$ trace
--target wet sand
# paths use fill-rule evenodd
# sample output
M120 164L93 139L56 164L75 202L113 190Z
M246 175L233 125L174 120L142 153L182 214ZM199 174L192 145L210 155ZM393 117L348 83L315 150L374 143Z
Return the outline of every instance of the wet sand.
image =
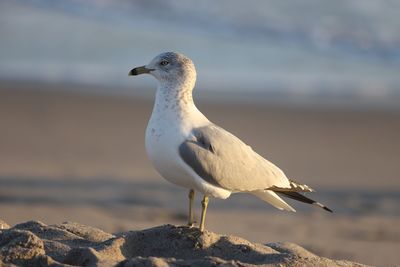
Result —
M211 199L206 227L215 232L240 236L256 242L295 242L319 255L337 259L354 260L365 264L386 265L400 263L398 251L400 247L400 152L400 115L393 112L366 110L362 111L287 107L268 104L222 104L201 102L197 105L211 120L240 137L258 152L281 167L289 177L303 182L318 190L312 196L335 210L335 214L328 214L319 209L291 202L298 212L294 214L276 210L256 198L239 193L224 201ZM154 170L147 159L144 146L144 132L152 107L152 100L145 98L85 95L76 93L52 92L45 86L39 92L8 83L0 85L0 217L10 224L30 220L40 220L49 224L74 221L112 232L140 229L166 223L182 224L186 222L187 191L165 182ZM200 201L197 195L197 212L199 217Z

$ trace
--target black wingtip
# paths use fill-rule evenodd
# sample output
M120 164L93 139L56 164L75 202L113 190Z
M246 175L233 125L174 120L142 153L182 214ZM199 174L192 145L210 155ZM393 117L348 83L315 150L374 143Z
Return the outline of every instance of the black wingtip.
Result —
M325 206L322 207L322 208L327 211L333 213L333 210L332 210Z
M333 211L327 207L320 203L305 196L297 192L292 192L290 191L286 192L278 191L277 193L285 196L308 204L312 204L324 209L325 210L329 212L333 213Z
M313 204L320 207L325 210L332 213L334 212L329 208L318 202L314 201L315 202L311 204Z

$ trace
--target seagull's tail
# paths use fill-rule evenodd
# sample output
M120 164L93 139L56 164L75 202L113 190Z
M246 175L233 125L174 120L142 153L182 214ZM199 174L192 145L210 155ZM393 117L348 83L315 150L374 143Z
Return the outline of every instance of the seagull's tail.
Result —
M314 190L310 187L304 184L302 184L293 180L289 180L290 187L282 187L274 186L269 188L269 191L274 191L272 192L277 193L285 197L291 198L304 203L311 204L318 206L329 212L333 212L333 211L324 205L307 197L300 193L301 192L314 192Z
M295 209L294 209L289 205L280 197L274 192L270 190L260 190L256 191L252 191L251 193L257 197L267 202L278 209L283 210L295 212Z
M312 204L320 207L327 211L332 212L334 212L333 211L324 205L305 196L297 192L291 191L277 191L277 193L282 195L286 197L294 199L308 204Z

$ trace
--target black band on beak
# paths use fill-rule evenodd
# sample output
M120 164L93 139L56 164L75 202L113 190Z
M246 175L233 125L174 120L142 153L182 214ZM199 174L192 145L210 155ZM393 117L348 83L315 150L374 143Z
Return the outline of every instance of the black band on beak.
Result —
M149 73L155 69L149 69L144 66L140 66L142 67L138 67L131 70L128 75L130 76L134 76L142 74Z
M133 69L129 72L129 76L133 76L137 75L137 71L135 67L134 69Z

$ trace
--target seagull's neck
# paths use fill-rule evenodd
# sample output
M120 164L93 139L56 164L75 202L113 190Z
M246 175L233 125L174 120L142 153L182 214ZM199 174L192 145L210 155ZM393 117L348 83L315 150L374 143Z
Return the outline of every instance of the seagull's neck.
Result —
M208 121L205 117L197 108L194 103L192 94L194 83L173 83L163 82L158 85L154 107L152 116L156 117L160 119L172 122L173 121L181 121L186 120L191 121Z
M190 112L191 110L196 108L193 100L192 91L194 86L189 84L171 83L165 82L159 84L157 90L155 102L154 111L161 112L172 112L178 114Z

